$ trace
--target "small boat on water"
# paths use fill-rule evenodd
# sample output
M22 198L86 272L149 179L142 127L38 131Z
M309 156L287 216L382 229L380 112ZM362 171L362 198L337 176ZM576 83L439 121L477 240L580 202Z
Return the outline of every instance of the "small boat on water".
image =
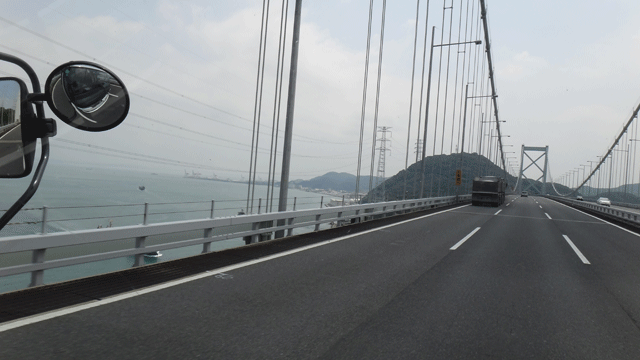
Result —
M163 255L158 251L154 251L156 252L146 253L145 252L144 257L155 258L161 257Z
M144 191L145 190L145 186L139 186L139 190Z
M343 206L354 205L358 202L352 199L344 199L344 200L340 198L331 198L329 202L325 204L325 207L332 207Z

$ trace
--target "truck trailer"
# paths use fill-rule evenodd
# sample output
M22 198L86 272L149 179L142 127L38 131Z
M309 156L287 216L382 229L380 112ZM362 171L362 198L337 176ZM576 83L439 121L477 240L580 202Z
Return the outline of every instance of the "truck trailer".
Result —
M472 191L472 205L477 206L489 205L492 206L499 206L503 204L505 200L506 181L502 178L494 176L486 176L482 177L477 177L473 180Z

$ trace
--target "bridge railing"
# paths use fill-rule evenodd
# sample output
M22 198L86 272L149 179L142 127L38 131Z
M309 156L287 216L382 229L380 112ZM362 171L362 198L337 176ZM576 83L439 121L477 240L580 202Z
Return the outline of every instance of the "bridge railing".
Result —
M135 256L134 266L144 265L143 257L147 253L196 245L202 245L202 253L211 252L211 243L231 239L244 239L247 244L271 238L271 234L277 231L285 231L289 237L295 228L305 228L311 231L319 231L321 224L365 221L376 218L454 204L463 201L470 201L472 195L464 195L457 197L453 196L323 208L272 213L178 221L152 224L147 223L146 210L143 224L118 227L61 232L46 234L23 235L0 238L0 258L12 254L31 252L31 261L15 265L0 268L0 277L26 273L31 273L31 286L43 285L44 270L129 256ZM99 251L77 250L85 245L110 243L110 246L102 246ZM163 235L171 235L159 243L153 239ZM46 259L45 254L57 250L52 259Z
M18 123L13 123L6 125L1 125L0 123L0 135L2 135L12 129L18 125L20 124Z
M612 205L629 208L632 209L640 209L640 204L635 204L620 202L615 202L611 201Z
M640 215L636 212L622 210L609 207L590 202L576 200L563 197L553 196L547 196L547 197L576 208L589 210L593 212L599 213L607 217L640 227Z

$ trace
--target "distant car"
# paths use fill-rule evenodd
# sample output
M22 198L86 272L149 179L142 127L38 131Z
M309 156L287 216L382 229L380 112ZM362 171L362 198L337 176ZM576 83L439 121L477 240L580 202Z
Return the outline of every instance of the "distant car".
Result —
M611 201L607 198L601 197L597 199L597 204L605 206L611 206Z
M583 201L584 200L582 196L578 195L576 198L576 200L581 201Z
M528 197L528 192L526 191L522 191L521 193L521 197Z

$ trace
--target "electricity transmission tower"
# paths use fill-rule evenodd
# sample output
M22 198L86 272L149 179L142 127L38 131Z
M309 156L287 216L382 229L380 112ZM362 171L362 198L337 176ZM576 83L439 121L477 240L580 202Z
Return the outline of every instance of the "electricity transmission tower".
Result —
M382 133L381 137L377 140L380 144L380 147L376 149L379 150L379 158L377 171L376 178L376 188L381 180L382 182L382 198L384 202L385 196L385 186L384 182L385 174L385 160L386 152L392 150L389 148L387 148L387 143L392 141L386 137L387 133L391 133L391 127L379 126L377 132Z
M418 137L416 141L416 145L414 148L416 156L416 160L415 162L417 163L419 158L421 158L422 150L422 140L419 138Z

